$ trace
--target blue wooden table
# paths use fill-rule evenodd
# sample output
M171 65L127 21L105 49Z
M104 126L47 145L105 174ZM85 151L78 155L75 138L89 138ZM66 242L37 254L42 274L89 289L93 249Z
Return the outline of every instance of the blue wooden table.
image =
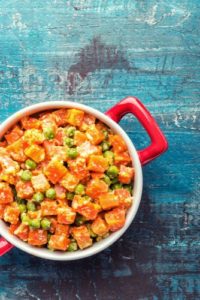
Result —
M69 0L23 0L0 0L0 122L22 107L38 102L52 100L70 100L85 103L104 112L119 100L128 95L134 95L141 99L156 119L165 133L169 142L169 149L167 153L144 168L144 189L141 206L136 218L125 235L110 248L92 258L70 263L45 261L28 255L16 249L0 259L0 300L37 299L119 300L140 299L200 299L200 267L199 263L200 243L200 221L199 198L200 193L199 174L200 118L200 0ZM148 144L148 138L138 123L132 117L126 116L121 123L137 147L141 148Z

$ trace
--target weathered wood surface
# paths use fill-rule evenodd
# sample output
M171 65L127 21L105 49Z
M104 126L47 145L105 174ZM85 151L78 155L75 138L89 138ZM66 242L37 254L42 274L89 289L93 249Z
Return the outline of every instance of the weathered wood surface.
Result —
M0 118L1 122L15 111L32 103L50 100L65 100L79 101L104 111L126 95L134 95L140 98L153 114L166 134L169 142L169 151L164 155L144 168L144 191L141 206L135 220L126 234L109 249L91 258L71 263L59 263L41 260L25 254L15 249L0 260L0 299L74 299L83 300L98 299L102 300L157 299L200 299L200 270L199 259L200 247L199 230L200 220L199 199L200 185L199 181L200 111L200 4L199 0L120 0L70 0L33 0L0 0ZM138 148L145 146L148 140L138 123L131 117L127 117L122 121L122 125Z

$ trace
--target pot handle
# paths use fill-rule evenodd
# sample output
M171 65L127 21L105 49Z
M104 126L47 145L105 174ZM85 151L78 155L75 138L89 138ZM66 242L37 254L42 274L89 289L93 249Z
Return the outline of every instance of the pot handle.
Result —
M8 242L2 237L0 237L0 257L2 256L12 249L14 246Z
M152 143L146 148L137 152L139 156L141 164L144 165L148 163L166 151L168 147L168 143L164 135L158 126L155 120L149 112L141 102L135 97L130 96L125 98L118 103L106 112L107 117L108 116L116 122L120 121L122 117L128 113L132 113L139 121L145 129L150 137Z

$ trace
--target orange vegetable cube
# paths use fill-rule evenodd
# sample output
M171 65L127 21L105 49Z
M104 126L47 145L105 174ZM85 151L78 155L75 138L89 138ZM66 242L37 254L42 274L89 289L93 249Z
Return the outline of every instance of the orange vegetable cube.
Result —
M21 239L21 240L26 241L28 240L29 232L29 226L22 223L14 230L14 232L13 233Z
M37 163L38 163L44 160L45 158L45 152L44 148L38 145L34 144L26 148L24 152L26 156L30 157L32 159Z
M14 234L14 231L19 227L20 223L19 222L16 224L10 224L9 228L9 232L12 234Z
M105 193L99 196L99 202L101 206L104 210L108 210L115 207L119 206L119 201L118 197L113 193L115 192L108 192L106 193Z
M83 197L79 195L75 195L72 202L72 207L75 211L79 208L89 203L90 201L91 203L91 199L89 197L85 198L87 197Z
M67 189L68 191L73 192L76 186L79 182L79 179L74 175L69 172L67 172L65 176L62 179L60 183L63 187Z
M121 165L120 168L120 170L118 178L121 183L125 184L129 184L133 178L134 174L134 168L123 166L125 165Z
M103 220L99 215L93 222L91 226L92 231L96 234L100 236L103 236L108 233L109 229L105 221L106 220Z
M32 197L34 193L33 186L32 188L32 183L30 182L26 182L19 180L18 180L16 184L16 186L17 196L23 199L28 199Z
M86 134L80 131L76 130L74 136L74 143L77 147L78 146L85 142L86 140L87 142L87 139Z
M51 233L55 233L57 227L58 221L57 223L57 219L58 218L52 217L48 219L51 221L50 229L49 230Z
M126 165L130 163L131 161L131 160L130 156L128 152L118 153L119 152L114 152L114 161L116 165L120 165L121 164Z
M92 239L90 238L90 234L86 226L82 225L84 226L74 227L73 227L71 231L74 238L77 242L78 245L80 249L83 249L88 247L92 245Z
M92 179L87 185L86 190L86 194L91 197L93 198L97 198L101 193L106 193L108 190L108 186L103 180L97 179Z
M2 169L2 173L4 173L6 175L16 175L20 169L19 164L8 156L0 156L0 165Z
M47 244L47 231L42 229L30 229L28 237L28 242L30 245L37 246L41 246Z
M86 163L86 159L82 157L79 157L73 160L69 160L68 163L68 167L71 172L80 180L81 180L87 177L89 173L87 169Z
M94 220L97 216L97 215L101 209L99 205L98 204L89 202L89 203L86 204L77 208L76 211L80 214L84 216L87 220Z
M89 157L88 166L88 170L96 172L106 172L104 171L108 169L108 163L107 159L100 155L92 155Z
M93 125L92 125L87 129L86 134L86 135L88 139L93 145L97 145L101 143L104 139L104 135L102 131L97 129L94 123Z
M60 109L55 111L54 110L53 115L54 115L56 124L59 126L65 125L67 123L67 119L68 113L67 109Z
M40 129L41 127L41 121L35 118L31 117L23 117L21 120L22 127L27 130L30 129Z
M65 234L63 235L69 236L69 225L57 224L55 232L56 235L60 235Z
M12 190L8 183L0 182L0 204L7 204L13 202L13 195Z
M55 250L57 250L66 251L70 243L70 239L67 236L63 234L59 235L56 234L51 236L49 241L48 244L49 248Z
M56 198L60 200L61 199L66 199L66 189L60 185L58 184L57 183L54 187L56 192Z
M131 206L133 199L133 198L130 193L127 189L122 188L120 189L116 189L114 192L117 197L118 197L120 206L124 207L125 208L129 208Z
M8 144L11 144L18 140L23 134L24 132L19 128L20 127L16 125L9 133L5 135L5 139L7 140Z
M7 147L7 149L11 157L15 160L19 162L24 162L27 158L24 152L25 149L27 145L25 141L22 138L18 140L13 143Z
M83 111L76 109L68 109L67 114L67 121L70 125L77 126L79 127L81 124L83 120L84 116L84 111Z
M125 223L125 210L122 208L116 208L106 213L105 214L105 218L106 222L108 225L110 231L115 231L123 227Z
M91 154L99 154L101 153L99 148L98 147L93 145L88 141L85 142L79 146L78 145L77 150L80 156L84 158L88 158Z
M50 188L50 185L47 179L44 174L41 173L41 174L34 176L32 176L31 181L34 188L36 192L44 192Z
M109 141L113 148L114 152L120 153L126 151L127 149L127 147L122 137L118 135L109 135Z
M58 215L57 216L58 223L65 224L70 224L74 223L76 217L76 213L72 208L67 206L62 206L64 207L59 207L57 210Z
M52 160L47 166L45 170L45 174L52 183L55 184L59 182L64 176L67 172L67 170L63 163L57 160Z
M44 200L41 204L41 212L42 216L46 216L57 215L57 210L58 206L56 202L57 201L48 200Z
M95 116L88 114L85 113L84 116L83 120L81 124L80 128L82 131L86 131L90 125L95 124L95 120L96 120Z
M39 144L43 143L44 139L44 135L42 131L37 129L28 129L30 130L26 130L24 134L24 139L29 145L34 143Z
M12 224L17 224L19 220L20 211L18 207L16 203L14 203L15 205L11 206L13 205L7 205L4 211L3 218L5 222L8 222Z
M92 172L90 174L93 180L94 179L99 179L103 178L105 174L104 173L100 173Z
M0 219L3 219L3 216L6 205L4 204L0 204Z

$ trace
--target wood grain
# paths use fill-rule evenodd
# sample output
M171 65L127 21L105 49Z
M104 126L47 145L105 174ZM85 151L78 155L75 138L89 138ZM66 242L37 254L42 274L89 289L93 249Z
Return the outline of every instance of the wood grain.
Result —
M200 212L199 208L200 180L199 174L200 160L199 154L200 138L200 58L200 4L198 0L173 0L169 1L143 0L105 0L48 0L44 1L36 0L8 0L0 2L0 123L18 109L33 103L51 100L71 100L87 104L104 112L122 98L128 95L134 95L141 99L155 117L168 138L170 148L167 153L144 168L144 189L142 203L136 218L126 234L110 248L92 258L70 263L58 263L41 260L28 255L16 249L0 259L0 299L42 299L74 299L83 300L98 299L103 300L156 299L200 299L200 267L199 246ZM148 138L137 122L130 116L126 116L121 123L138 149L148 144Z

